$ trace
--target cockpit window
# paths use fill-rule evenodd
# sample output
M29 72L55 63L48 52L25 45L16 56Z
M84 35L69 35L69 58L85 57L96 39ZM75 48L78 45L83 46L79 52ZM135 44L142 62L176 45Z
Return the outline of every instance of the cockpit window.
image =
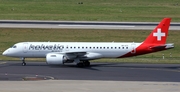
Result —
M10 48L16 48L18 46L15 45Z

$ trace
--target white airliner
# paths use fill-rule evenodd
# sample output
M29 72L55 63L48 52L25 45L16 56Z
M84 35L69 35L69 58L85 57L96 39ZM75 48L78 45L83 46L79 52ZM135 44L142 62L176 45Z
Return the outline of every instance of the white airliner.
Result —
M13 57L22 58L22 65L24 66L26 65L25 60L25 58L46 58L46 60L47 64L54 65L62 65L65 63L71 63L75 62L78 66L82 67L85 66L89 66L90 64L89 60L91 60L103 58L119 58L135 56L154 52L170 49L174 47L173 44L166 44L166 40L168 33L170 23L171 19L169 18L164 18L160 23L150 34L144 41L140 43L130 42L23 42L17 43L3 52L3 55Z

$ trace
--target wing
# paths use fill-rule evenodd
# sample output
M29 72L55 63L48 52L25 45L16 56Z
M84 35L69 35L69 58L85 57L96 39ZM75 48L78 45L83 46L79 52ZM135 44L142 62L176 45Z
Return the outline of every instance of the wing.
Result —
M91 52L79 51L66 51L62 52L54 52L52 53L61 54L67 57L67 59L72 60L79 58L77 59L81 60L91 60L95 59L102 58L102 55L98 53Z

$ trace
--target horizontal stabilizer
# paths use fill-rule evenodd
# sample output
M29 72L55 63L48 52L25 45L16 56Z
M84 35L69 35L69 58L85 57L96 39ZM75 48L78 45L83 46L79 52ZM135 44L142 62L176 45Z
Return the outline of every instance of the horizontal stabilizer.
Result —
M165 49L169 49L174 48L174 44L170 43L172 44L167 44L156 46L150 47L150 49L158 50Z
M166 45L162 45L160 46L156 46L150 47L150 49L157 50L165 49Z
M174 48L174 43L170 43L168 44L164 44L167 46L164 48L169 49Z

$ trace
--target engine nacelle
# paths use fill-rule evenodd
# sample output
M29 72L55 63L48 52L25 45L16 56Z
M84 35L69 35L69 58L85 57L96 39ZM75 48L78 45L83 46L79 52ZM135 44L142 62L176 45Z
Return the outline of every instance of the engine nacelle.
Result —
M65 61L66 63L67 59L64 55L60 54L52 53L50 53L46 55L46 60L47 64L56 65L62 65Z
M102 58L102 55L98 53L91 53L93 52L87 54L81 59L84 60L90 60Z

